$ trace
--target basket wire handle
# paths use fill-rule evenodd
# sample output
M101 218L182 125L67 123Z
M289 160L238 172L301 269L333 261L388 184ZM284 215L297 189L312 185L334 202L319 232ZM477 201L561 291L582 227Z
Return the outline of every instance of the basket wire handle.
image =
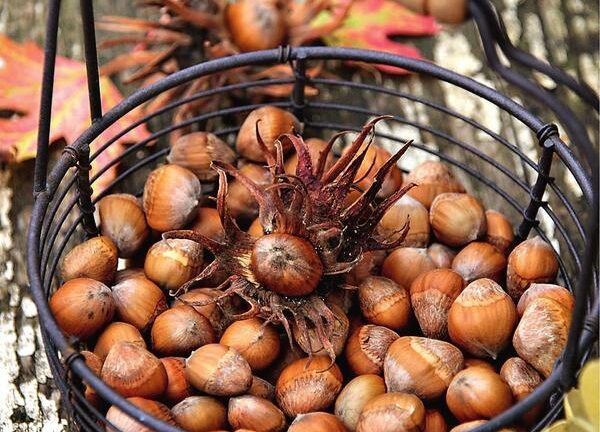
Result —
M39 122L34 179L34 197L46 191L52 106L59 20L61 0L50 0L47 20L45 45ZM80 4L84 38L84 48L91 123L102 117L102 112L98 65L92 0L80 0ZM82 225L87 237L97 236L98 232L94 217L94 206L91 199L93 191L90 184L90 152L89 145L85 144L80 150L67 146L64 151L72 160L72 165L77 167L77 183L78 204L82 217Z
M488 0L470 0L469 5L469 11L477 26L481 39L485 55L490 66L494 70L508 82L516 86L552 110L571 139L578 148L584 152L587 160L596 156L592 154L593 148L585 128L577 118L573 111L542 87L501 62L497 51L498 47L506 57L515 63L537 71L568 87L597 111L599 110L599 102L598 95L587 85L579 82L559 69L543 62L529 54L515 47L511 42L506 32L502 21Z

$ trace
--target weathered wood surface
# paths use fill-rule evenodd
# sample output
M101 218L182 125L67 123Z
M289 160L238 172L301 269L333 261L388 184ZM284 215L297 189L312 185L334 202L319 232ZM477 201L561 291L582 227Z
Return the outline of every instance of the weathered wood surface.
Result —
M25 237L32 201L31 197L33 162L26 162L18 165L0 166L0 431L59 431L67 428L67 423L61 415L58 392L55 388L43 350L35 307L28 293L25 262ZM598 91L598 3L591 0L497 0L496 4L501 11L511 37L519 46L583 79ZM522 101L522 96L510 89L487 68L473 24L469 23L448 29L435 38L417 41L427 57L446 67L507 92ZM386 83L406 91L429 96L479 121L494 131L513 138L523 150L535 156L536 148L529 134L492 106L478 104L476 99L447 85L417 77ZM18 39L31 38L39 42L43 40L46 3L38 0L5 0L0 6L0 30ZM64 0L59 49L62 54L82 58L82 49L77 0ZM427 113L419 105L404 103L398 108L409 118L416 118L435 125L457 136L467 132L442 117ZM106 14L131 14L134 2L104 0L95 2L97 17ZM586 108L567 94L564 98L592 128L592 136L597 137L596 121ZM476 145L488 145L486 138L470 132L465 138ZM489 149L491 156L510 163L510 156L493 147ZM551 115L542 107L532 106L541 116L552 120ZM416 133L406 128L400 131L409 137ZM409 168L418 160L412 159L405 167ZM424 134L418 138L427 142L428 137ZM495 197L489 197L487 204L492 204Z

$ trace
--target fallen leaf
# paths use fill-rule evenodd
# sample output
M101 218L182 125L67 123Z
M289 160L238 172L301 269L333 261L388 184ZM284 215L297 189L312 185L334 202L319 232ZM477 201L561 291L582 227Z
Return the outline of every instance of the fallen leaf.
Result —
M415 47L392 40L391 36L427 36L436 34L439 28L433 17L416 14L394 0L354 0L349 12L342 26L323 39L330 46L359 48L375 50L415 58L421 58L420 51ZM382 65L374 65L382 71L394 74L404 74L408 72L399 68ZM325 12L318 16L311 25L315 26L329 19L329 14ZM345 3L353 0L340 0Z
M18 43L0 33L0 111L16 113L9 118L0 118L0 160L10 162L18 162L36 157L38 119L39 115L43 60L43 50L32 42ZM50 142L55 142L62 138L70 145L90 124L90 118L85 64L58 55L56 61ZM142 124L110 146L92 162L92 176L109 162L123 152L125 143L137 142L149 136L148 130ZM139 112L133 111L128 113L103 132L91 145L91 153L140 117ZM120 102L124 98L109 78L101 76L100 83L103 110L106 111ZM98 191L116 176L116 166L112 166L94 185Z

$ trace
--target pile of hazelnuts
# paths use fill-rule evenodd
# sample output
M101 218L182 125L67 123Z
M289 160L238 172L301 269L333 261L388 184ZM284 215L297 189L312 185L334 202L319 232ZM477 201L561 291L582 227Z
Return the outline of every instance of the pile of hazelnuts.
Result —
M218 176L210 164L215 160L235 165L257 184L268 185L270 176L261 150L256 143L256 127L270 148L281 134L301 131L301 124L288 112L269 105L251 112L237 136L235 150L210 132L185 134L172 143L168 163L155 169L147 178L142 199L123 193L107 195L97 203L100 234L72 248L60 265L63 285L51 295L49 305L63 333L78 338L88 350L82 352L90 369L124 398L154 416L188 431L357 431L361 432L414 431L467 431L496 416L532 392L551 372L566 343L574 301L571 292L555 283L559 265L552 247L537 236L515 245L512 225L502 213L484 207L453 175L447 166L437 161L426 161L405 175L395 166L385 179L381 200L409 182L417 184L388 210L377 228L381 236L394 237L409 217L410 227L401 248L366 253L343 279L346 288L325 299L337 319L332 341L337 356L333 364L311 328L291 342L277 322L265 322L259 315L233 321L220 309L218 286L228 275L214 275L202 286L173 297L169 295L200 273L213 258L198 243L183 239L161 240L161 232L187 227L217 241L224 235L214 202L203 195L203 187L215 183ZM258 205L241 183L230 179L225 203L239 226L255 237L264 236L258 218ZM149 429L114 406L109 406L84 382L86 399L110 421L107 430L140 431ZM357 189L369 187L376 169L390 157L388 151L374 145L368 151L358 176ZM528 412L510 430L525 430L537 421L545 409L543 402ZM317 155L328 146L324 140L309 139L310 151ZM291 150L285 162L286 172L294 174L298 158ZM311 339L311 356L299 342ZM336 160L335 153L327 155L327 164ZM361 192L349 196L349 205Z

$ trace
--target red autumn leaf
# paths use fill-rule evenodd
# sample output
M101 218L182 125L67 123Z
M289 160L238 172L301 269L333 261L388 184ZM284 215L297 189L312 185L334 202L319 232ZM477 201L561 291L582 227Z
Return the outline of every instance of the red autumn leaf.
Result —
M0 118L0 161L18 162L35 157L42 77L43 57L43 50L32 42L17 43L0 33L0 111L16 113L10 118ZM71 144L90 124L90 118L85 64L58 55L56 61L50 142L55 142L61 138ZM143 124L124 136L97 157L92 164L92 175L124 151L124 143L138 142L150 135ZM91 144L91 153L141 116L135 111L129 113L106 130ZM108 110L120 102L123 97L108 77L100 77L100 84L103 111ZM99 183L105 185L116 176L116 167L113 167L100 177Z
M347 16L342 26L323 39L330 46L347 47L369 49L416 58L421 58L419 50L414 47L391 40L391 36L423 36L434 35L440 29L433 17L416 14L394 0L354 0ZM376 65L377 68L385 72L396 74L406 73L404 69L382 65ZM330 18L326 14L322 14L311 24L316 25ZM353 0L339 0L345 3Z

